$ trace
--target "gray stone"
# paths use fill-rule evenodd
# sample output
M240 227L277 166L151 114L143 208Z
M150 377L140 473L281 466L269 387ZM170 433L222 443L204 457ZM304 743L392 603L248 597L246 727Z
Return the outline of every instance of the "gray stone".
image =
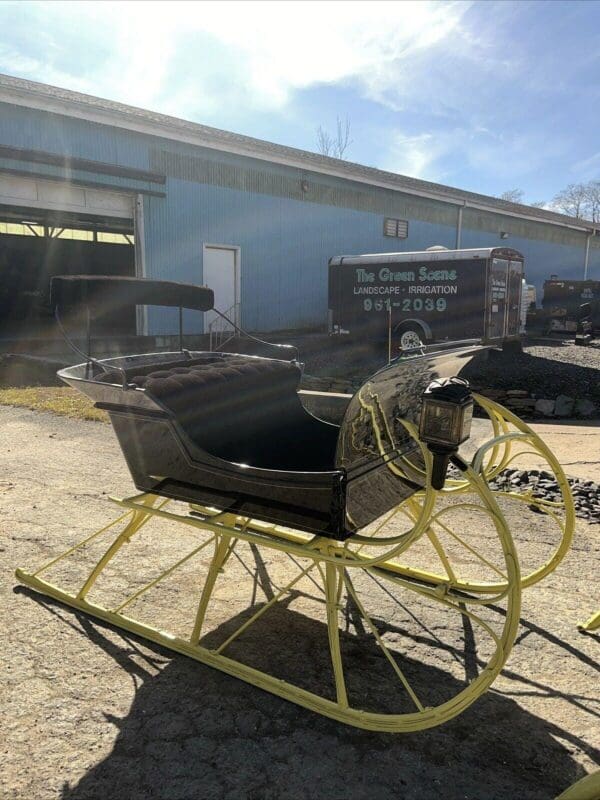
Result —
M554 413L557 416L568 416L572 414L574 405L574 398L564 395L559 395L556 399Z
M545 416L551 416L554 414L555 402L554 400L546 399L538 399L535 404L535 410Z
M536 400L532 398L509 398L506 402L507 407L512 408L533 408L536 404Z
M574 412L577 416L586 417L590 417L594 415L597 411L597 407L595 403L587 399L584 398L575 400L574 408Z

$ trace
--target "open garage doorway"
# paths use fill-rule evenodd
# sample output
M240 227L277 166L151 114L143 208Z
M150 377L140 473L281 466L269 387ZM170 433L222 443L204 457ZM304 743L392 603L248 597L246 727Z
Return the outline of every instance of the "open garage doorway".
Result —
M95 192L115 214L92 213L92 203L82 206L83 210L38 207L27 205L7 204L0 174L0 345L5 351L14 342L53 340L59 336L50 303L49 290L51 276L62 274L98 274L132 276L136 274L133 210L132 198L125 195L115 195L121 207L110 208L110 193ZM132 307L115 311L108 309L93 321L93 336L103 338L136 336L136 309ZM67 322L79 330L86 324L82 317L72 316ZM40 196L40 186L36 185L36 197ZM95 205L99 206L102 200L95 198ZM45 205L54 205L51 197Z

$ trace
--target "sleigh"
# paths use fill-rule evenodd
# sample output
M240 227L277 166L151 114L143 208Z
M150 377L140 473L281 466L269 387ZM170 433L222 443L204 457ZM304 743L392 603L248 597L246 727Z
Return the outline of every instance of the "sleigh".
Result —
M570 545L575 515L567 481L555 457L528 426L504 408L477 394L473 399L488 423L483 437L446 453L440 483L440 450L424 428L422 410L432 385L469 373L492 349L476 341L429 347L393 361L367 378L354 395L329 396L300 391L301 364L284 358L187 350L86 361L58 372L61 378L107 412L138 493L115 501L124 514L34 572L16 571L20 582L66 604L316 712L358 727L383 731L413 731L437 725L459 714L489 687L507 659L516 634L522 590L554 570ZM205 312L214 306L210 289L155 281L77 276L53 280L52 297L56 308L78 305L96 309L121 303L168 305ZM532 450L555 477L559 489L554 502L536 494L534 488L493 490L493 479ZM514 536L525 513L536 513L549 531L545 561L521 568ZM193 547L167 566L153 567L153 549L184 530ZM289 676L284 653L308 626L322 632L321 645L306 650ZM176 606L184 617L168 632L162 619L140 620L133 609L166 615L170 624ZM120 575L130 572L133 589L112 597L116 566ZM94 557L96 562L82 574L85 560ZM138 558L133 545L146 537ZM228 573L232 586L223 600ZM61 586L48 575L57 572Z

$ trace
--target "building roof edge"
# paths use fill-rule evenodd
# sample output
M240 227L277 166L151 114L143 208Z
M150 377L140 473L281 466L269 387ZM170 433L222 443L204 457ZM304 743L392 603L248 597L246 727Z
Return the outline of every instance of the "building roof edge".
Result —
M26 106L152 135L293 167L422 197L446 203L584 231L592 231L597 225L590 221L493 197L386 171L227 131L109 100L0 73L0 101Z

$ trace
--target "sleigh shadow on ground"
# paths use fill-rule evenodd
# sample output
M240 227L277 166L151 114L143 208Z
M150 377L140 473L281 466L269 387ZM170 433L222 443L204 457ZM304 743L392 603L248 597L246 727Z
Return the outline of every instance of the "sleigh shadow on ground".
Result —
M595 759L600 757L584 740L527 711L509 697L490 690L458 718L438 728L411 734L380 734L352 728L310 712L217 671L68 609L27 589L19 590L110 655L135 681L137 688L129 713L122 719L105 716L118 730L111 754L94 766L75 786L64 785L60 800L90 800L108 797L222 800L308 800L324 798L360 800L408 798L499 798L544 799L553 798L583 774L568 750L576 747ZM247 656L260 668L269 648L256 645L277 633L287 633L291 646L300 636L304 643L300 651L292 646L278 655L289 676L300 681L307 671L306 657L314 648L313 682L328 671L327 650L323 648L324 624L281 606L263 627L258 621ZM516 694L533 694L561 698L598 717L598 711L591 698L554 693L552 688L509 671ZM378 693L365 668L375 656L375 649L366 633L347 642L359 655L355 689L373 697ZM452 678L436 666L417 664L411 676L420 691L427 683L452 688ZM224 636L245 620L240 614L211 635ZM476 654L464 654L465 669L475 669ZM545 636L543 630L525 625L529 635ZM410 660L402 662L411 675ZM553 647L562 643L549 637Z

